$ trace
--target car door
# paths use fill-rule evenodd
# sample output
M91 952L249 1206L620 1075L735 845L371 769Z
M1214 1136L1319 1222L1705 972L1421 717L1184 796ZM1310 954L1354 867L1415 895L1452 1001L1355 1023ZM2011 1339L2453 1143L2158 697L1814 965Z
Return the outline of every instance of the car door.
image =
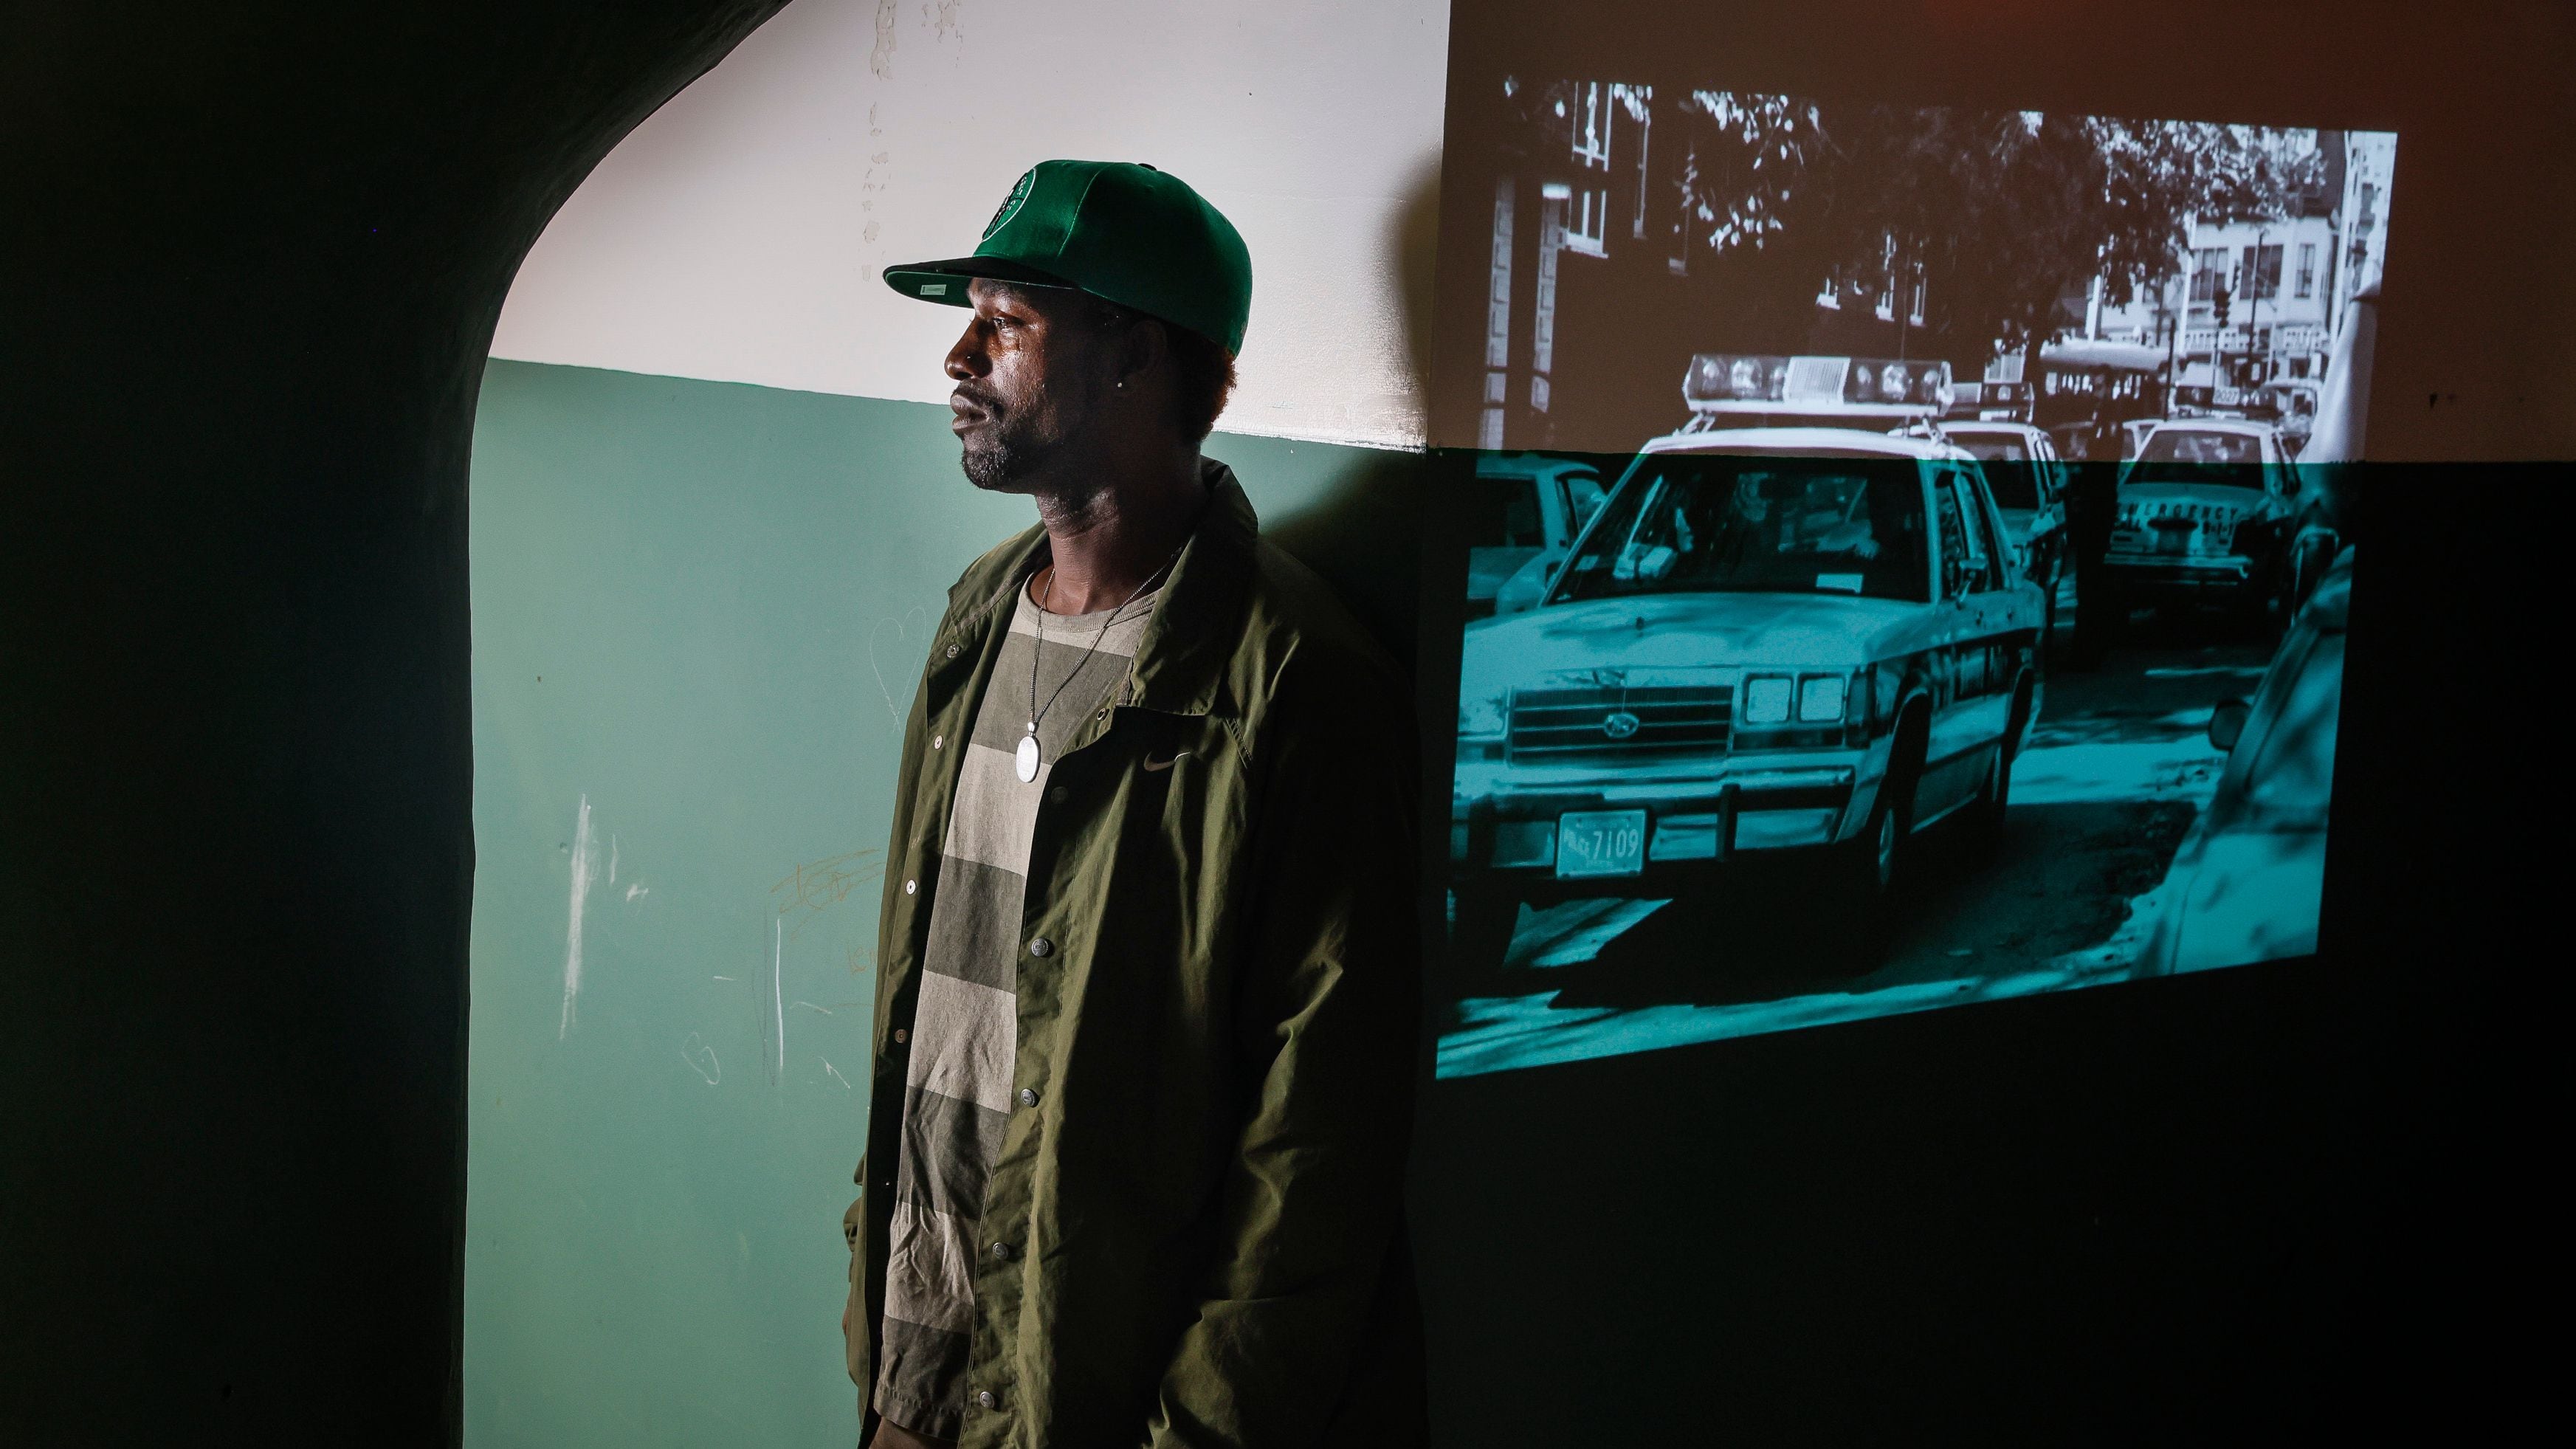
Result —
M1542 504L1546 511L1544 545L1537 557L1550 578L1555 570L1547 566L1559 563L1607 495L1599 475L1587 469L1568 468L1548 476L1542 492Z
M1944 813L1973 796L1985 780L1991 753L2006 731L2012 678L2009 636L2015 617L2001 540L1994 534L1994 513L1979 475L1966 465L1943 464L1933 476L1941 555L1940 646L1947 689L1937 692L1923 779L1918 794L1918 819Z
M1547 540L1541 478L1530 473L1479 473L1470 497L1468 568L1468 616L1473 619L1491 611L1497 594L1507 579L1543 550Z
M1597 474L1587 469L1569 469L1550 476L1541 483L1537 496L1543 511L1544 546L1528 555L1496 590L1492 598L1492 611L1498 614L1520 612L1535 607L1557 575L1575 539L1606 499L1607 490Z
M2066 535L2064 497L2068 481L2066 469L2051 440L2044 434L2033 434L2032 445L2041 492L2041 516L2032 531L2033 552L2031 577L2045 588L2051 585L2058 575Z

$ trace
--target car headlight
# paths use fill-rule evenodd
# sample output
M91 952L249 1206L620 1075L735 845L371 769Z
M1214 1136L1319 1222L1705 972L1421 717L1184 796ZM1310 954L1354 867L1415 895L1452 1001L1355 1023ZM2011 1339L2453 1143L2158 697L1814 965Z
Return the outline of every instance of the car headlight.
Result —
M1848 689L1847 679L1839 675L1805 676L1800 682L1798 694L1798 717L1801 722L1824 723L1840 720L1845 713Z
M1497 695L1462 701L1459 714L1459 735L1462 740L1500 740L1507 732L1507 695Z
M1747 679L1743 686L1742 723L1755 726L1783 724L1789 720L1793 688L1793 680L1784 676L1760 676Z

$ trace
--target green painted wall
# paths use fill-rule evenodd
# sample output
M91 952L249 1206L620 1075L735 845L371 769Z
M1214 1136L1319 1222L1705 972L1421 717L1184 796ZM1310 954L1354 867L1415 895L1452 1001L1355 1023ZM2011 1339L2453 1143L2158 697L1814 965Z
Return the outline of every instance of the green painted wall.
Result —
M959 475L945 408L495 360L483 383L471 479L476 868L472 934L465 1403L468 1446L847 1445L856 1437L855 1395L843 1372L837 1322L846 1260L839 1225L861 1136L876 899L903 714L947 586L970 559L1033 517L1026 500L979 495ZM1421 473L1407 455L1219 434L1208 447L1241 473L1269 531L1333 578L1395 648L1408 653ZM579 987L566 1018L567 956L579 911Z

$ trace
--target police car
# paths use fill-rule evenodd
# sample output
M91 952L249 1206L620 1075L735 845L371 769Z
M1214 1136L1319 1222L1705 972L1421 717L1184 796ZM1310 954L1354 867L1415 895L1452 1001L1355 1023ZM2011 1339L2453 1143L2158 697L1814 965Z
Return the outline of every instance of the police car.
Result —
M1672 896L1746 856L1803 851L1826 857L1852 901L1822 916L1865 952L1907 836L1946 816L1967 811L1989 835L2001 825L2012 764L2039 710L2042 591L2013 569L2007 529L1976 458L1940 437L1888 434L1891 423L1934 415L1947 403L1947 364L1864 359L1707 354L1694 358L1684 385L1692 423L1646 445L1587 524L1534 608L1469 625L1464 648L1450 849L1457 913L1452 962L1469 977L1503 963L1520 908L1586 896Z
M2050 623L2054 620L2054 596L2065 567L2064 494L2068 478L2050 434L2035 425L2010 421L1954 420L1935 424L1940 435L1978 458L1992 494L2002 514L2006 534L2021 551L2024 572L2045 591L2050 601Z
M2137 457L2124 464L2118 486L2118 514L2105 562L2122 579L2129 598L2165 606L2219 606L2250 616L2266 615L2291 592L2287 545L2295 527L2300 481L2274 425L2258 421L2201 417L2166 421L2149 432Z
M1531 606L1580 527L1606 495L1599 469L1590 462L1531 453L1484 455L1476 465L1477 488L1470 527L1467 615L1472 618Z

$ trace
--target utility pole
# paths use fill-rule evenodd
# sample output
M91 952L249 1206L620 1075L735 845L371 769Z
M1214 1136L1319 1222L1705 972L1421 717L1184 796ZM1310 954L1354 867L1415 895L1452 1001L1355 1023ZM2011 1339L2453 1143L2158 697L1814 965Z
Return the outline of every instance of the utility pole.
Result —
M2178 380L2176 372L2180 326L2188 306L2188 281L2183 281L2185 312L2177 313L2170 309L2168 301L2169 286L2159 284L2157 314L2159 323L2166 332L2168 347L2161 412L2168 417L2172 416L2176 388Z
M2252 250L2247 288L2250 298L2247 343L2248 358L2255 357L2256 331L2262 295L2262 270L2264 242L2268 232L2268 227L2258 226L2257 242ZM2255 364L2259 371L2268 371L2268 356ZM2256 380L2257 387L2263 379L2259 375Z

